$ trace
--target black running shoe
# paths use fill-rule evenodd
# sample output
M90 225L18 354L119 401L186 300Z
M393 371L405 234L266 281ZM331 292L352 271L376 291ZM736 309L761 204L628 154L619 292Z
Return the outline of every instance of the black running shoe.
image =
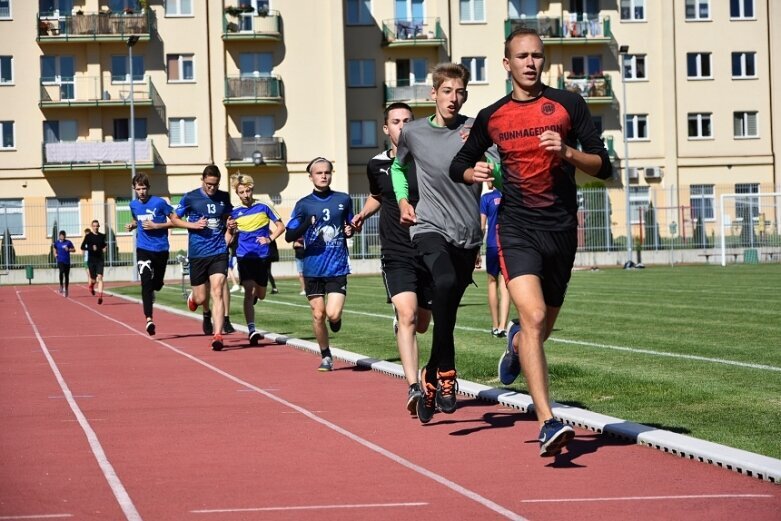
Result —
M223 349L224 345L222 336L218 334L219 335L214 335L213 339L211 343L211 347L213 351L220 351Z
M251 346L257 346L262 338L262 335L257 331L252 331L249 335L249 342Z
M421 398L422 394L418 385L414 384L409 386L408 392L408 396L406 404L407 409L411 415L416 415L418 402Z
M417 413L419 421L425 424L431 421L436 408L436 398L437 390L435 386L426 381L426 368L424 367L420 370L419 377L419 389L421 393L421 397L417 403Z
M274 294L279 294L279 290L275 287L273 287L271 293Z
M102 295L98 297L97 303L100 305L103 303L103 297Z
M146 325L146 329L147 333L151 336L154 336L156 333L156 328L154 322L150 319L148 319Z
M212 322L211 317L210 315L203 315L203 321L202 326L203 334L208 336L213 334L213 326Z
M455 370L442 372L437 371L438 384L436 390L436 404L444 414L452 414L456 409L456 394L458 389L457 374Z
M332 322L329 319L329 326L332 332L336 333L340 331L342 325L342 321L340 318L339 320Z
M230 319L226 316L224 320L223 327L223 334L230 334L235 332L235 330L231 323Z

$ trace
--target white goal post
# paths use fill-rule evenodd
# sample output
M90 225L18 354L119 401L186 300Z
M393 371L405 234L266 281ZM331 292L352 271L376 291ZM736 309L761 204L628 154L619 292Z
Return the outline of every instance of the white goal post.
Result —
M753 248L765 245L765 236L777 238L781 228L781 192L739 193L721 194L719 212L721 266L726 266L727 250L726 242L728 233L732 236L739 235L740 247ZM781 247L774 239L770 246Z

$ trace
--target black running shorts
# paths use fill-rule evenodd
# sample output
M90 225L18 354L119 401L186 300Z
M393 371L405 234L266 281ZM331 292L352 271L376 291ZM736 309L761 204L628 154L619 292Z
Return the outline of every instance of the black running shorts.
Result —
M267 287L268 283L268 275L270 259L266 258L250 257L240 257L238 261L239 278L242 283L249 280L254 282L261 287Z
M433 297L433 287L431 277L427 269L419 257L393 256L383 255L381 262L383 278L389 301L395 296L404 292L411 292L416 293L419 307L425 309L431 309L431 304Z
M306 295L308 298L322 296L331 293L338 293L346 295L347 291L347 278L344 274L343 276L331 277L304 277L304 284Z
M192 286L199 286L207 283L211 275L216 274L221 274L227 276L228 262L228 252L212 256L199 258L190 258L190 281Z

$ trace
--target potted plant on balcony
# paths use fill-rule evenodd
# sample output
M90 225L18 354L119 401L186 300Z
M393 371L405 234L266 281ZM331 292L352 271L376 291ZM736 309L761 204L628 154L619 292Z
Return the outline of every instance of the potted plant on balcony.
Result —
M268 16L269 12L269 11L268 7L264 6L260 7L259 7L257 12L259 17L264 17Z
M225 13L231 16L237 17L243 13L243 11L241 8L234 6L226 6L224 10Z
M39 23L39 35L44 36L49 34L52 28L51 24L43 20L42 19Z

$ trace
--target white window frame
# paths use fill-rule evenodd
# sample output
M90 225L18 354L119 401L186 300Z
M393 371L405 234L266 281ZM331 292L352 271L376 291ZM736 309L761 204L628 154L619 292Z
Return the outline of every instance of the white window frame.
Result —
M648 81L646 54L632 54L630 55L625 55L624 69L623 72L624 74L623 79L628 82ZM643 61L643 76L641 77L637 75L638 68L637 65L638 61ZM627 77L626 73L627 69L631 70L632 75Z
M734 21L741 20L756 20L756 4L754 0L739 0L739 12L737 16L733 15L732 10L732 5L730 2L730 20ZM745 13L746 9L745 8L749 3L754 14L751 16L746 16Z
M486 22L486 4L488 0L459 0L459 22L462 24L482 24ZM482 7L482 13L476 13L477 5L478 1ZM465 5L469 12L465 14L464 9ZM468 13L468 17L464 16ZM477 16L481 14L481 18Z
M50 218L52 214L59 215L63 213L74 214L77 216L75 225L68 225L69 227L65 227L62 222L58 219L58 232L64 229L69 237L80 237L83 231L81 224L81 207L79 199L75 198L68 198L46 197L46 205L47 237L51 239L51 231L55 220ZM59 206L63 201L76 202L76 206ZM57 201L58 206L51 206L50 202Z
M702 211L702 218L704 222L711 222L715 221L715 185L711 184L699 184L690 186L690 207L695 208L691 201L698 200L702 201L701 207ZM710 205L706 205L706 201L710 201Z
M2 198L0 201L7 202L19 203L19 206L0 206L0 213L6 215L8 214L21 215L21 234L15 234L11 231L11 238L24 238L26 227L25 225L24 198ZM1 232L4 233L5 229Z
M733 114L733 137L736 139L756 139L760 138L759 129L758 111L735 111ZM750 119L753 115L754 120L753 124L756 131L755 135L748 133ZM740 133L735 132L738 119L740 120Z
M168 65L169 57L177 56L179 75L179 79L172 79L167 75L167 79L168 83L196 83L195 72L196 68L194 54L192 53L171 53L166 56L166 66ZM192 66L193 78L191 79L187 79L182 76L184 68L183 66L186 61L190 62Z
M16 149L15 121L11 120L0 121L0 151L12 151ZM11 146L4 146L5 138L5 132L10 131L11 138L12 142ZM10 127L10 130L7 128Z
M396 0L394 0L394 15L397 20L402 20L411 21L416 19L413 14L413 4L415 0L404 0L406 7L406 13L402 14L395 12L396 4ZM426 0L421 1L422 10L422 14L421 19L425 20L427 16L427 11Z
M736 183L733 191L741 197L736 198L736 206L735 211L736 215L744 213L738 211L738 206L746 206L750 207L752 222L758 221L758 217L761 212L759 193L761 194L760 184L756 183ZM743 222L743 217L735 218L739 222Z
M619 0L619 14L621 22L626 22L630 23L637 22L646 22L646 12L647 8L645 0ZM623 9L621 3L625 1L629 3L629 10L630 16L626 18L623 17ZM643 17L639 18L635 17L635 13L638 8L642 8Z
M198 146L198 138L197 140L198 133L196 117L183 117L181 118L169 118L168 123L168 129L169 147L173 148L190 147ZM179 123L181 130L180 132L181 136L181 140L176 142L172 141L171 136L171 128L173 123ZM192 124L192 128L193 142L186 142L186 126L188 123Z
M483 84L488 83L487 74L487 69L486 65L487 61L486 57L482 56L468 56L466 57L462 57L461 62L470 72L470 84ZM482 69L483 77L479 78L478 72ZM478 67L478 62L482 60L482 67Z
M711 21L711 9L710 0L685 0L684 9L684 14L685 20L690 22ZM694 16L688 17L686 12L687 6L691 3L694 7ZM700 10L703 5L707 6L707 17L700 17Z
M110 73L111 83L115 85L120 84L130 84L130 57L127 55L111 55L111 69ZM136 62L140 61L143 65L143 69L141 75L137 72L135 66L133 71L134 83L141 83L145 81L146 67L144 56L136 54L132 57ZM124 59L125 69L124 80L120 79L115 79L114 66L114 59L116 58Z
M376 63L374 59L349 59L347 65L347 87L352 88L359 88L376 87ZM358 70L358 78L354 77L351 73L352 69L351 64L357 64ZM370 64L371 70L371 75L367 79L367 64Z
M711 57L711 53L705 52L692 52L687 54L686 64L687 62L687 79L692 80L713 80L713 70ZM695 75L690 75L689 66L689 56L695 55ZM708 76L703 75L703 56L707 57L708 62L709 74Z
M191 11L188 13L182 12L181 6L183 0L166 0L164 8L164 17L194 17L195 4L196 0L190 0L190 5ZM177 7L169 12L169 5Z
M714 139L713 122L713 118L712 113L687 113L687 134L688 140L710 140ZM689 124L692 122L696 122L696 134L692 136L689 132L690 128ZM709 130L710 134L703 134L706 129L705 122L708 123L707 127Z
M513 19L518 19L533 18L537 17L540 11L539 0L508 0L507 4L508 8L508 18ZM533 8L533 12L524 12L528 10L531 11L530 7Z
M345 16L346 25L351 26L373 25L374 24L372 0L347 0L345 3L345 7L346 11ZM357 7L357 18L353 19L351 17L351 10L353 10ZM368 6L367 10L362 9L363 6Z
M377 148L377 124L376 120L350 120L350 148ZM353 141L353 132L356 127L360 130L360 141Z
M7 81L3 81L0 75L0 86L11 86L15 84L14 67L14 57L11 55L4 55L0 57L0 59L7 58L8 68L10 75L10 79ZM2 71L2 67L0 65L0 72Z
M633 137L626 137L626 141L650 141L650 136L648 114L626 114L625 119L625 124L627 128L631 127L633 131ZM638 135L641 121L645 123L645 134L643 137ZM628 135L628 133L625 128L625 135Z
M731 55L733 61L735 55L739 55L740 59L741 75L734 75L733 62L731 62L730 65L732 75L732 79L757 79L758 77L756 73L757 69L756 62L756 52L750 51L746 51L744 52L733 52ZM748 75L747 70L748 58L750 55L754 71L754 75Z
M0 16L0 20L12 20L13 18L12 5L12 1L10 0L5 0L6 4L7 2L8 8L7 6L8 14L5 16Z
M642 208L644 213L648 208L651 201L650 196L650 187L646 186L629 186L629 206L630 222L633 224L640 224L640 218L638 208Z

